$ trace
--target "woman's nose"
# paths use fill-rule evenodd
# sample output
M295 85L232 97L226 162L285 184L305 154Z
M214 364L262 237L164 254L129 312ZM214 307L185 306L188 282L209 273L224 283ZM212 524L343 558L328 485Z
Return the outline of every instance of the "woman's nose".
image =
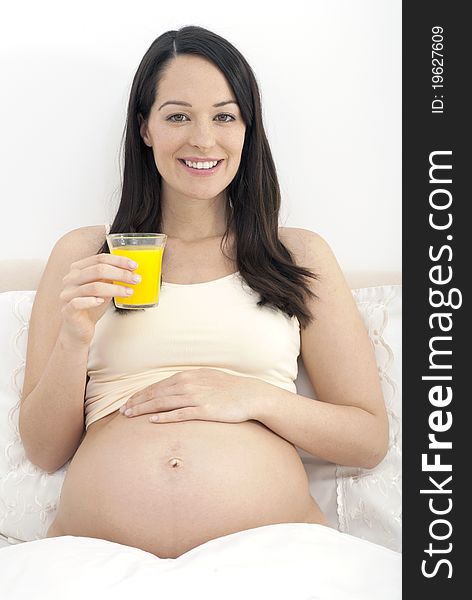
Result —
M210 148L214 146L215 138L214 132L211 124L205 123L194 123L190 133L189 141L191 145Z

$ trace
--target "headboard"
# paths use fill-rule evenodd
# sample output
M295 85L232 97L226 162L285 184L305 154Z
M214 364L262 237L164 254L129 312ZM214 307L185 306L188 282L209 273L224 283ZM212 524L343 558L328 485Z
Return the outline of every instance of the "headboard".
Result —
M15 290L36 290L47 261L44 259L33 259L20 259L0 260L0 292ZM345 275L351 289L392 284L401 284L401 273L396 271L346 271Z

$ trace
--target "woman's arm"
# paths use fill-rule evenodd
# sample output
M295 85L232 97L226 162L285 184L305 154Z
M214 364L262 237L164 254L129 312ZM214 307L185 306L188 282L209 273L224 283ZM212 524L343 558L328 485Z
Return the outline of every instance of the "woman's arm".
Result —
M64 234L56 243L52 251L39 284L33 305L29 327L25 373L19 416L19 432L27 457L33 464L50 473L58 469L73 456L81 442L84 432L84 396L89 345L74 343L63 329L60 295L64 277L69 270L71 263L88 254L90 246L90 228L80 228Z
M59 469L75 454L84 436L84 396L87 383L87 369L89 349L98 320L104 315L114 296L123 295L126 286L120 283L133 284L131 277L134 268L125 257L115 256L108 253L96 253L103 243L104 237L103 225L79 228L64 235L54 246L39 285L32 310L29 329L25 375L19 415L19 432L29 460L48 472Z
M311 287L319 299L310 300L308 305L315 317L312 323L301 332L301 357L317 398L313 400L279 388L258 401L253 408L253 418L259 420L276 433L310 453L338 464L373 468L382 460L388 449L388 421L374 354L368 335L348 285L332 251L322 237L308 230L292 228L286 229L283 241L293 255L297 263L310 269L320 276L318 281L311 280Z
M340 406L316 400L274 386L271 390L267 389L267 396L248 405L249 419L258 420L280 436L309 453L328 461L342 465L360 467L368 469L374 468L385 456L388 446L388 428L378 416L354 406Z

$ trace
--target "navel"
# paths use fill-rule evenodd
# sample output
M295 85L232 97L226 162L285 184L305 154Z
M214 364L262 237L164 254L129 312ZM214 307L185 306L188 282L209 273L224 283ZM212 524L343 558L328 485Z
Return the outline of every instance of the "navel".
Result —
M173 457L168 460L168 465L173 468L178 468L182 466L183 464L183 460L177 457Z

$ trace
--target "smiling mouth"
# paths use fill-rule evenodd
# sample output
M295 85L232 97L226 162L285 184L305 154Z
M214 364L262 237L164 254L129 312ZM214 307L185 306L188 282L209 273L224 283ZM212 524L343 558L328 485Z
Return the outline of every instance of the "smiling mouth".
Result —
M216 164L216 165L207 168L203 167L199 168L200 167L194 167L190 165L188 165L184 159L178 159L184 166L188 168L193 169L196 171L210 171L216 168L220 165L223 160L223 159L218 160Z

